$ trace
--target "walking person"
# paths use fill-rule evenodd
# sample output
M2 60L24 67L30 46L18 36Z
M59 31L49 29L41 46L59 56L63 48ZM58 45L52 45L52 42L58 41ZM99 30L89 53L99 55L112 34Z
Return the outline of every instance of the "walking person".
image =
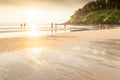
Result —
M22 31L23 28L23 24L20 24L21 28Z
M101 23L99 23L98 28L99 29L101 29L102 28Z
M66 33L66 24L64 24L64 30Z
M24 23L24 31L26 28L26 23Z
M55 22L55 34L57 31L57 24Z
M53 23L51 23L51 31L53 34Z

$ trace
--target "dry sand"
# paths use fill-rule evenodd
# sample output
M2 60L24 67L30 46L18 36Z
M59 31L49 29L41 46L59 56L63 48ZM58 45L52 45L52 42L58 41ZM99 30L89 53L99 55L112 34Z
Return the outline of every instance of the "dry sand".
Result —
M31 37L1 38L0 41L0 53L1 51L0 58L0 80L120 80L120 75L119 77L120 71L120 34L120 29L108 29L104 30L97 30L89 31L73 32L61 34L51 35L38 37Z

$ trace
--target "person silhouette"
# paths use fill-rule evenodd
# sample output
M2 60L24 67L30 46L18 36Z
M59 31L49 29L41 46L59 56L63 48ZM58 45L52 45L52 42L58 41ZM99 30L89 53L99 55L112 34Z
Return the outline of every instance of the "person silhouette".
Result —
M66 24L64 24L64 30L66 33Z
M23 28L23 24L20 24L21 28L22 30Z
M51 32L53 32L53 23L51 23Z
M26 23L24 23L24 31L26 28Z
M55 22L55 34L57 31L57 24Z

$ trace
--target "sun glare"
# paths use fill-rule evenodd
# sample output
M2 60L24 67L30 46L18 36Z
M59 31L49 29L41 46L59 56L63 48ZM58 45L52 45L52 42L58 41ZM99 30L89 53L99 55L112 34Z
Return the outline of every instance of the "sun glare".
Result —
M33 23L30 27L30 29L33 33L34 32L38 29L35 27L38 27L34 24Z
M33 23L30 27L29 25L30 29L30 34L33 36L37 36L38 35L37 30L37 26L34 24Z
M30 9L26 9L24 15L25 13L26 20L31 23L36 23L36 21L38 21L40 14L40 10L39 10L35 8L28 8Z

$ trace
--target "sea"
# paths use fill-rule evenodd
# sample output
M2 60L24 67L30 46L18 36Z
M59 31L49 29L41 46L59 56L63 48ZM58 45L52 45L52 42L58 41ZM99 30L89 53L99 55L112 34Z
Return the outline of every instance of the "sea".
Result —
M53 25L53 29L51 29L51 24L36 24L38 25L34 24L26 24L25 26L21 26L21 24L0 24L0 38L16 37L33 36L38 36L49 35L53 34L52 35L56 34L61 33L71 32L71 30L77 30L75 31L79 30L88 29L93 29L93 26L78 26L70 25L66 25L66 28L64 28L64 25L57 25L57 29L55 29L55 25Z

